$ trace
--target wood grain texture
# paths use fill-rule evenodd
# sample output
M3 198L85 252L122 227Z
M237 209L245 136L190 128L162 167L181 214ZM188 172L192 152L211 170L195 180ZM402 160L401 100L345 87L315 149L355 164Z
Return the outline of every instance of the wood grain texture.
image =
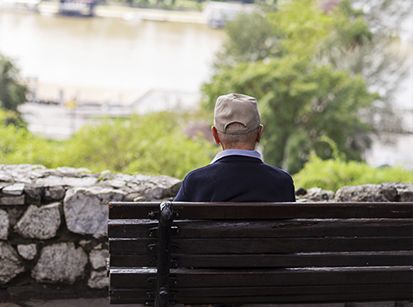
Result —
M388 252L341 252L282 254L223 255L211 254L199 255L201 254L172 254L172 267L178 267L209 268L271 268L300 267L351 266L389 266L393 265L402 266L413 265L413 251L390 251ZM156 257L149 255L125 255L111 254L111 267L152 267L156 266Z
M173 203L174 219L171 230L171 241L170 301L188 304L289 303L397 300L413 300L413 203L178 203ZM110 203L108 228L110 257L110 293L111 303L128 303L153 304L155 295L158 234L159 203L116 203Z

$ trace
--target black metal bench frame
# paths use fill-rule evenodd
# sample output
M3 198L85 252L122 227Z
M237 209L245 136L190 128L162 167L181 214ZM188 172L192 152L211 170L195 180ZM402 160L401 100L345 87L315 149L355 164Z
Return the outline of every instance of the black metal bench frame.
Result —
M395 270L400 269L400 273L411 277L410 284L408 278L404 286L411 286L411 293L405 290L396 291L391 300L413 300L413 203L296 203L272 203L250 204L224 203L182 203L164 202L160 204L152 203L136 203L114 202L109 205L109 242L111 253L118 247L110 241L113 230L120 231L116 220L125 218L148 219L158 219L158 226L149 230L148 237L157 236L157 245L149 244L146 248L156 252L156 281L152 280L155 293L146 292L146 305L167 306L174 303L171 287L175 282L170 273L173 262L171 258L171 246L172 233L180 230L173 226L174 220L210 219L215 220L224 220L229 216L231 220L243 220L252 218L258 220L275 218L279 220L295 218L306 218L311 217L324 219L341 217L350 218L361 218L365 216L372 218L386 218L405 219L410 223L403 229L407 242L412 241L412 247L404 253L399 252L397 261L401 261L399 267L395 266ZM112 285L117 281L111 278L110 294L112 303L130 303L135 302L133 298L122 298L122 294ZM336 301L346 301L346 299L336 295L337 298L324 299L320 297L319 302ZM394 256L390 253L385 253L380 259L387 261ZM117 267L110 267L110 275L116 274ZM255 205L252 217L251 205ZM406 229L411 229L410 237ZM355 270L362 272L361 268Z

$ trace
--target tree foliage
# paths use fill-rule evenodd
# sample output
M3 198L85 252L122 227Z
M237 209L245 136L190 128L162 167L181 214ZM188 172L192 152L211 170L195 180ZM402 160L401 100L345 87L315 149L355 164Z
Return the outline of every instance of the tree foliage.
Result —
M26 98L27 91L27 87L21 82L20 78L19 71L13 62L8 58L0 54L0 107L6 109L13 111L17 111L17 106L25 102Z
M326 158L330 157L332 151L323 147L320 138L326 136L334 140L339 150L344 153L347 158L360 160L362 151L369 146L370 140L366 134L372 128L359 117L360 110L370 106L375 97L367 91L364 81L359 77L350 77L347 73L334 70L328 66L311 65L300 60L293 61L289 59L274 59L267 62L243 63L233 68L224 69L214 76L214 80L203 88L210 98L208 104L213 105L215 96L232 91L250 94L260 99L261 111L265 129L263 141L264 155L267 162L282 166L293 172L298 171L306 161L309 153L312 149L316 149L319 154Z
M403 131L396 109L395 101L395 95L408 71L407 58L407 52L402 49L400 43L400 28L406 18L413 8L413 2L409 0L379 0L375 1L363 0L342 0L335 13L335 32L326 43L320 60L330 63L333 67L363 76L370 90L379 93L374 105L375 112L371 112L370 120L374 124L378 131Z
M370 91L368 86L360 74L344 69L340 69L329 60L328 52L336 48L344 48L368 40L371 34L367 24L361 17L351 17L345 13L346 5L328 15L320 9L317 1L307 0L292 0L286 2L275 12L265 14L257 35L253 40L260 42L256 49L252 47L239 49L243 46L247 46L245 33L236 34L236 27L229 25L229 39L221 54L212 80L203 86L204 106L211 110L217 96L227 92L240 92L255 96L259 99L266 131L263 138L264 154L267 162L287 168L291 172L297 172L305 163L311 150L316 150L319 155L325 158L331 157L331 151L319 141L324 135L333 140L346 158L360 160L364 151L370 144L369 134L375 129L368 121L374 102L380 97ZM269 46L261 53L257 52L261 45ZM234 24L242 24L242 19L252 17L240 17ZM253 28L244 31L254 32Z

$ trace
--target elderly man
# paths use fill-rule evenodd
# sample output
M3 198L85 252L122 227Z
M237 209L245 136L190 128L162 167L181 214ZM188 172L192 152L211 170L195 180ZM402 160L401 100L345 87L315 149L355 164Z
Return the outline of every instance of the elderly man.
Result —
M256 98L240 94L232 93L218 97L215 107L214 116L214 125L212 129L212 134L216 143L224 150L217 154L209 165L192 171L186 176L178 193L174 200L181 201L218 202L222 201L245 202L295 202L295 197L293 180L287 172L264 163L259 152L255 150L257 144L260 140L263 132L263 128L257 106Z

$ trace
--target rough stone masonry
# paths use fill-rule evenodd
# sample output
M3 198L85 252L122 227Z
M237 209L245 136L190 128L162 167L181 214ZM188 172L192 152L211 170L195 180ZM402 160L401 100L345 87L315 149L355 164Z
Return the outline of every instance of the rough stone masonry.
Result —
M37 165L0 165L0 290L11 296L19 295L28 289L39 291L45 287L51 287L57 290L75 288L81 291L98 291L108 286L108 279L106 275L106 260L108 256L107 231L108 201L157 201L174 197L181 182L177 179L165 176L153 176L114 174L107 172L93 174L87 169L60 168L50 169ZM344 187L335 193L317 188L307 190L297 189L297 197L299 202L314 201L413 201L413 184L384 184Z
M40 290L39 285L89 290L94 289L104 289L109 285L106 273L106 260L108 256L107 231L108 201L156 201L170 198L176 194L180 184L179 180L165 176L122 175L105 172L98 174L91 174L89 170L68 168L49 169L38 165L0 165L0 287L10 295L19 295L30 288L29 294ZM0 302L3 297L0 292Z

